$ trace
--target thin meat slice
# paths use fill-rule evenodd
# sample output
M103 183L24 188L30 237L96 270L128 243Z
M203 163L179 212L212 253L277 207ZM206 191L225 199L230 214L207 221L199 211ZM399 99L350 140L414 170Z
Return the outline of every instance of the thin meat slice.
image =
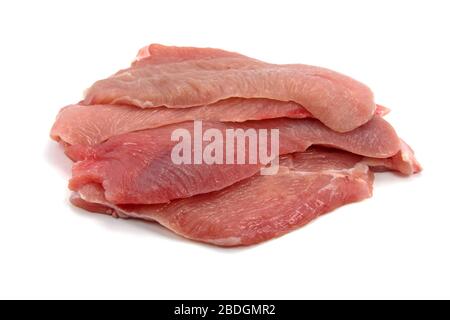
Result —
M404 175L411 175L422 171L422 167L415 157L414 152L408 144L402 140L400 140L400 144L401 148L399 152L395 156L388 158L370 158L368 157L364 158L364 162L373 168L371 170L380 172L389 171L396 171Z
M230 98L264 98L282 101L293 101L303 106L316 118L335 131L344 132L353 130L371 119L376 109L372 93L368 87L349 77L327 69L299 64L282 65L270 64L233 53L220 55L212 53L210 49L166 47L163 51L161 45L157 51L162 53L146 57L141 61L148 61L123 70L108 78L97 82L87 91L84 103L89 105L98 104L124 104L147 108L166 106L170 108L185 108L208 105ZM157 63L162 60L168 62ZM146 56L145 51L142 56Z
M264 166L262 162L242 164L174 164L171 157L172 150L177 143L171 140L171 134L178 129L183 129L191 133L193 138L194 125L191 121L185 123L120 135L112 138L104 143L91 147L74 147L69 152L71 159L86 159L75 164L73 168L73 176L68 186L74 191L81 189L84 185L96 183L103 187L106 199L112 203L127 204L145 204L166 203L172 200L220 190L246 178L253 176ZM366 124L348 133L338 133L331 130L316 120L310 119L297 120L279 119L248 122L240 124L213 122L203 122L203 131L213 127L225 136L225 129L256 129L279 130L280 154L286 154L304 151L313 145L329 146L367 157L386 158L393 156L400 150L400 141L392 127L381 117L376 116ZM250 154L248 142L245 147L246 155ZM208 144L203 141L203 148Z
M117 206L110 203L105 199L101 187L95 184L86 186L72 197L73 204L90 211L105 213L124 218L134 218L157 222L176 233L186 238L215 245L229 247L255 244L280 236L305 225L319 216L343 205L370 197L372 193L373 175L367 165L360 163L361 157L340 151L311 149L307 152L286 156L281 160L281 169L277 175L269 176L255 176L220 191L175 201L165 205L139 205Z
M106 105L96 105L92 106L80 105L73 105L66 107L61 110L51 131L51 136L54 140L59 141L66 145L93 145L103 142L116 135L142 130L155 128L176 123L194 120L229 122L243 122L251 120L260 120L287 117L300 119L313 116L306 109L294 102L287 102L265 99L250 99L233 98L220 101L212 105L181 109L172 109L163 107L142 109L130 106ZM377 105L376 114L384 116L390 109Z
M166 46L158 44L152 44L140 49L132 66L136 67L139 66L144 66L150 64L154 64L173 63L191 60L236 57L247 58L240 54L219 49L211 48L202 48L184 47Z
M52 138L70 145L93 145L105 141L113 136L136 131L155 128L167 125L196 120L227 122L244 122L250 120L260 120L286 117L291 118L304 118L311 117L310 113L303 107L293 102L286 102L264 99L248 99L234 98L218 102L212 105L181 109L172 109L163 107L143 109L130 106L102 105L87 106L83 105L74 105L66 107L61 110L53 127L51 133Z

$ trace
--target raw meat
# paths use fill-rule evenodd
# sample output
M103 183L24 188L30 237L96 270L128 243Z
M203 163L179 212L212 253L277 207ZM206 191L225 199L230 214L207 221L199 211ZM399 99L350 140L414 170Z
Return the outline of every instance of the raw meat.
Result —
M285 102L263 99L247 99L235 98L221 101L212 105L181 109L172 109L163 107L143 109L130 106L102 105L87 106L83 105L73 105L62 109L52 129L51 136L57 141L61 140L70 145L93 145L104 141L116 135L147 129L155 128L171 124L179 123L191 120L219 121L224 122L239 122L286 117L293 118L304 118L312 116L306 109L293 102Z
M139 50L135 62L131 65L135 67L140 66L144 66L148 64L152 64L175 63L189 60L208 59L221 58L234 57L249 58L237 53L227 51L219 49L209 48L204 48L200 49L191 47L182 47L166 46L158 44L152 44Z
M194 120L229 122L239 122L287 117L300 119L313 116L305 108L293 102L286 102L264 99L252 99L232 98L207 106L179 109L172 109L163 107L142 109L130 106L104 105L87 106L83 105L73 105L63 108L59 114L51 132L51 136L54 140L63 142L64 145L94 145L107 140L115 135L159 127L171 124ZM377 105L376 114L383 116L388 113L389 109Z
M175 129L184 128L193 134L194 126L192 122L184 123L115 136L104 143L93 147L75 147L67 151L72 159L86 159L75 164L73 168L73 175L69 187L76 192L86 184L97 183L104 187L106 199L112 203L145 204L165 203L172 200L220 190L246 178L253 176L262 167L262 163L241 165L235 164L185 164L175 165L171 158L171 152L176 143L169 138ZM287 154L300 151L304 151L313 145L331 146L363 156L377 158L389 158L400 152L400 141L392 127L381 117L375 116L370 122L348 133L336 133L316 120L310 119L297 120L281 119L254 121L239 124L212 122L203 122L203 129L213 128L218 129L224 134L226 129L279 129L280 154ZM245 151L248 156L248 143Z
M158 46L156 50L147 57L145 52L139 55L145 58L141 62L106 79L96 82L86 93L84 104L126 104L144 108L165 106L172 108L184 108L208 105L229 98L264 98L282 101L292 101L301 105L331 129L341 132L353 130L371 119L376 109L372 93L368 87L346 76L327 69L299 64L281 65L270 64L233 53L218 53L216 49L183 48Z
M157 222L185 238L225 247L251 245L281 236L340 206L372 196L373 171L395 171L404 175L411 175L422 170L411 149L382 117L390 110L374 104L373 95L369 88L354 79L327 69L299 64L281 65L271 64L235 53L217 49L150 45L140 50L132 66L93 84L80 103L62 109L51 131L51 137L63 145L68 156L75 161L69 187L73 191L72 204L89 211L103 213L117 217ZM249 157L252 143L247 140L240 144L234 139L234 163L209 163L202 157L204 149L217 140L216 136L202 137L207 129L214 129L216 134L226 137L229 130L269 130L267 151L272 149L274 141L270 141L273 129L279 131L281 161L275 175L260 175L258 171L266 168L263 151L254 149L255 162L236 163L237 150ZM194 160L194 164L175 163L173 153L179 143L172 134L182 129L203 147L199 154L191 143L183 151L183 155ZM229 149L227 143L213 150L217 159L228 160L227 153ZM196 120L202 120L202 129Z
M414 152L409 145L402 140L400 140L400 145L401 149L395 156L388 158L372 158L366 157L363 162L367 164L372 168L373 171L381 172L387 170L396 171L405 175L411 175L422 171L422 167L415 157Z
M372 195L373 175L366 164L361 163L361 157L340 151L313 149L306 152L287 156L280 161L281 169L276 176L255 176L220 191L175 201L165 205L140 205L116 206L109 203L104 197L101 186L95 185L87 185L72 197L72 202L76 205L90 211L105 213L125 218L136 218L151 221L156 221L169 229L186 238L221 246L238 246L255 244L283 235L308 223L319 216L345 204L365 199Z

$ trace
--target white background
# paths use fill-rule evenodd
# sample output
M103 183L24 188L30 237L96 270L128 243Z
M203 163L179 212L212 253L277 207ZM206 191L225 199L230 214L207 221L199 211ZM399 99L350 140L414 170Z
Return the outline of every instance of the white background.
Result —
M236 298L450 298L450 260L449 159L450 25L448 1L272 1L129 1L0 1L1 143L0 298ZM60 107L80 100L84 89L130 63L139 48L152 42L179 45L219 47L276 63L305 63L329 67L367 83L375 92L377 101L394 110L388 117L403 138L413 146L425 169L421 175L403 179L392 174L377 175L373 199L346 206L285 237L258 246L241 249L220 249L183 240L154 225L86 213L69 205L67 183L70 173L70 163L57 145L49 140L48 133Z

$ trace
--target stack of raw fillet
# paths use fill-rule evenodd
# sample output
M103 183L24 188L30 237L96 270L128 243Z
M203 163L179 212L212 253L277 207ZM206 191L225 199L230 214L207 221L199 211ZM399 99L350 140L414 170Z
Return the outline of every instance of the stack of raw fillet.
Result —
M227 51L212 49L152 45L141 49L132 66L92 85L81 102L61 109L50 136L63 145L66 153L74 161L73 174L68 187L73 191L72 203L89 211L103 213L122 218L133 218L157 222L183 237L220 246L251 245L283 235L340 206L371 197L374 171L394 171L404 175L411 175L421 170L410 147L398 137L394 129L383 117L389 110L375 104L372 92L368 87L346 76L324 68L298 64L282 65L272 64ZM171 140L171 132L180 128L193 132L195 120L202 120L204 129L215 128L223 132L227 129L278 129L280 140L280 167L276 175L260 175L261 164L174 164L170 153L177 142Z

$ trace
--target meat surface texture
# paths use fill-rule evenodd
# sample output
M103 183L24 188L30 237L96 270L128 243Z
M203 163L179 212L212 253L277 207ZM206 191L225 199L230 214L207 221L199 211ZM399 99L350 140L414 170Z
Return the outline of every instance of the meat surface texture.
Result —
M88 183L97 183L103 186L107 200L114 203L143 204L165 203L172 200L220 190L255 174L265 164L174 164L171 157L171 151L177 143L171 140L171 133L176 129L182 128L194 134L193 122L185 123L116 136L104 143L90 148L76 148L68 152L72 159L86 159L75 164L73 168L73 175L69 187L75 191ZM375 117L368 123L349 133L338 133L331 130L316 120L308 119L299 120L279 119L249 122L240 124L222 123L215 122L203 123L204 129L213 128L221 130L224 136L227 129L279 129L280 154L287 154L306 150L313 145L331 146L356 154L374 158L388 158L397 154L400 149L399 140L393 128L382 117ZM248 144L246 144L246 154L248 154Z
M375 103L371 90L363 84L345 75L323 68L301 64L272 64L237 53L213 48L176 47L153 44L141 49L131 66L93 84L86 92L83 101L61 109L51 131L50 137L62 145L67 156L74 161L69 187L72 192L71 203L85 210L125 219L136 219L157 223L185 238L217 246L230 247L253 245L284 235L341 206L371 197L375 172L393 171L406 177L422 171L411 147L399 137L393 127L383 118L390 110ZM269 166L277 167L272 175L263 175L259 172ZM206 161L204 156L209 147L210 157L214 152L214 161ZM189 144L180 153L179 144L190 138ZM187 162L175 161L173 157L182 153ZM277 156L279 163L270 163L271 156ZM243 163L238 161L238 153L245 155ZM254 133L256 141L252 140L247 133ZM266 139L262 138L261 131L267 133ZM234 136L240 130L241 137Z
M142 109L131 106L105 105L88 106L84 105L73 105L66 107L61 110L51 131L51 137L55 140L61 142L65 145L94 145L105 141L114 136L126 133L159 127L172 124L195 120L230 122L243 122L253 120L261 120L287 117L286 118L298 119L313 117L305 108L293 102L286 102L264 99L251 99L231 98L211 105L181 109L172 109L163 107ZM382 116L388 113L389 109L377 105L376 114Z
M414 152L410 146L402 140L400 140L400 150L395 156L387 158L370 158L368 157L364 158L364 162L370 166L373 171L396 171L404 175L411 175L422 171L422 167L415 157Z
M237 53L227 51L219 49L209 48L203 48L201 49L193 47L182 47L166 46L158 44L151 44L140 49L132 66L136 67L139 66L143 66L149 64L154 64L173 63L191 60L223 58L249 58Z
M131 106L101 105L90 106L82 105L73 105L62 109L52 129L51 136L57 141L62 141L70 145L94 145L104 141L116 135L142 130L155 128L187 121L197 120L227 122L242 122L252 120L260 120L287 117L300 119L312 116L305 108L295 103L264 99L247 99L235 98L225 100L211 105L181 109L170 109L165 107L142 109ZM379 112L385 113L384 109Z
M298 64L280 65L267 63L236 54L213 49L167 47L158 45L154 51L151 46L139 54L140 59L135 65L108 78L97 82L87 91L84 103L89 105L98 104L124 104L147 108L159 107L180 108L209 105L230 98L264 98L288 102L292 101L301 105L316 118L335 131L342 132L350 131L369 121L375 112L376 107L371 90L361 83L342 74L323 68Z
M183 237L220 246L236 246L256 244L283 235L308 223L321 215L345 204L365 199L372 195L373 175L366 164L360 163L361 157L339 151L313 150L284 157L281 161L281 169L276 176L256 176L216 192L175 201L165 205L140 205L116 206L109 204L98 186L89 186L72 197L73 204L91 211L106 213L125 218L134 218L157 222Z

